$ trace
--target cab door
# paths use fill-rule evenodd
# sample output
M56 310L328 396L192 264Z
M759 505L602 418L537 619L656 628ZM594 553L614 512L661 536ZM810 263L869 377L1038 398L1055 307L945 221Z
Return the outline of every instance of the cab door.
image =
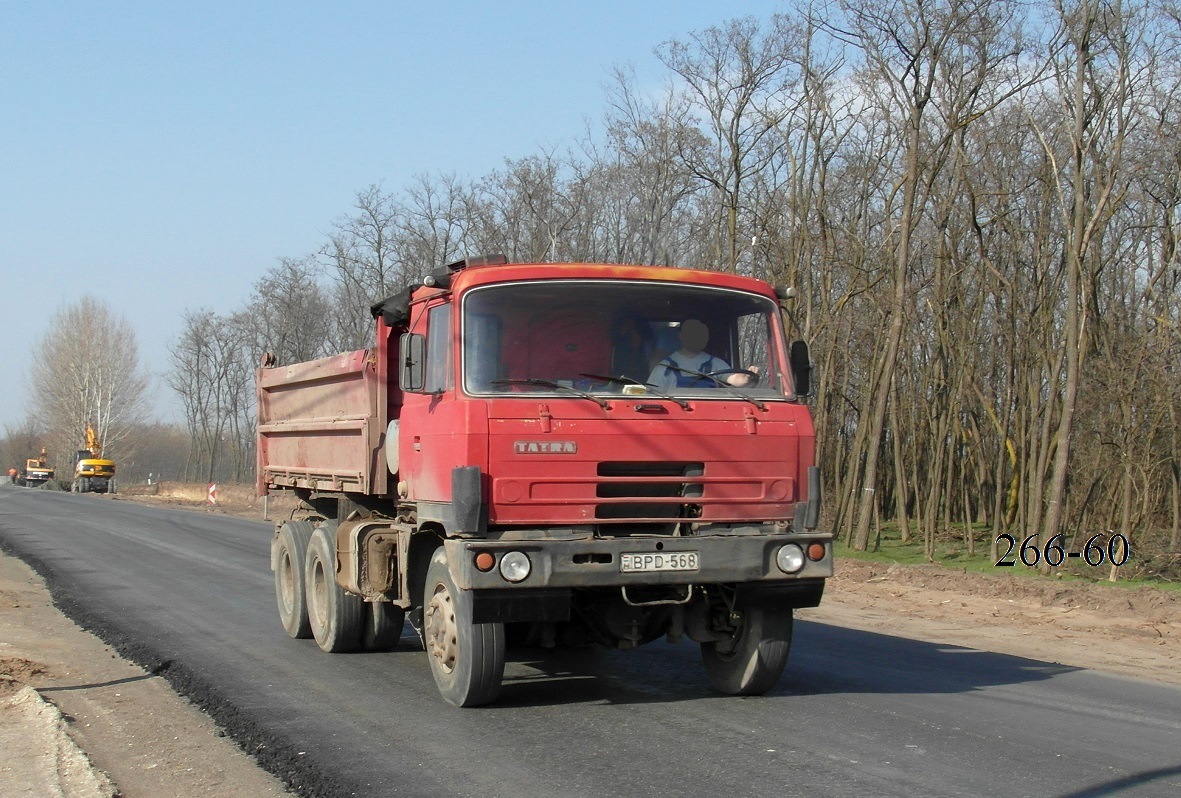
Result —
M400 478L406 485L406 499L418 504L419 521L437 520L451 527L452 471L458 467L473 466L486 467L487 427L485 403L469 401L457 391L457 327L451 301L429 302L412 321L409 336L403 338L403 347L413 347L414 357L421 357L421 386L410 380L410 388L405 386L399 426ZM401 355L405 369L406 354Z

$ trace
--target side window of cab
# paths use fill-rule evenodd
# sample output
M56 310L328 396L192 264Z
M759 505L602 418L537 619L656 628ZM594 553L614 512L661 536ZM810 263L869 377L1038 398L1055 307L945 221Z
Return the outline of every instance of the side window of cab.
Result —
M453 359L451 341L451 304L442 304L428 310L428 331L426 343L426 357L424 387L425 393L438 393L449 390L453 387Z

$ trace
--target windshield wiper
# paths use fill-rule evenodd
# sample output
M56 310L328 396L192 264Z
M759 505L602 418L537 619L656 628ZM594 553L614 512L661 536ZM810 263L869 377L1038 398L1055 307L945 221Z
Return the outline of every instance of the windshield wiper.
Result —
M755 398L743 393L729 383L711 374L696 371L667 363L663 363L665 368L710 380L720 387L724 389L732 395L752 404L761 411L767 412L767 406Z
M687 401L663 392L651 385L625 376L611 376L588 373L580 373L579 376L627 385L640 385L645 387L647 391L661 398L667 399L674 402L686 410L690 409L690 405Z
M494 385L535 385L552 389L569 391L581 397L592 401L606 409L610 408L608 402L592 394L573 387L549 380L537 378L528 378L520 379L504 378L489 381Z

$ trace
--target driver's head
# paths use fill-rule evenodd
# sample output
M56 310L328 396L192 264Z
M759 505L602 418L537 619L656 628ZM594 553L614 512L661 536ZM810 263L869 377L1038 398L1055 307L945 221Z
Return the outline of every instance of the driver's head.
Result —
M694 353L703 351L708 341L709 333L707 326L697 319L686 319L681 325L679 332L679 337L684 351Z

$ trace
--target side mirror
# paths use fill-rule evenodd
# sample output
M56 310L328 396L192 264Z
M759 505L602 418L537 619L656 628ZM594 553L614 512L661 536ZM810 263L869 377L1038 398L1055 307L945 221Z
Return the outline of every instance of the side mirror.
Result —
M811 396L811 378L812 364L808 344L802 340L796 340L791 343L790 347L789 362L792 372L796 396Z
M402 391L421 392L424 386L425 376L425 336L417 334L404 333L399 338L400 372L399 380Z

